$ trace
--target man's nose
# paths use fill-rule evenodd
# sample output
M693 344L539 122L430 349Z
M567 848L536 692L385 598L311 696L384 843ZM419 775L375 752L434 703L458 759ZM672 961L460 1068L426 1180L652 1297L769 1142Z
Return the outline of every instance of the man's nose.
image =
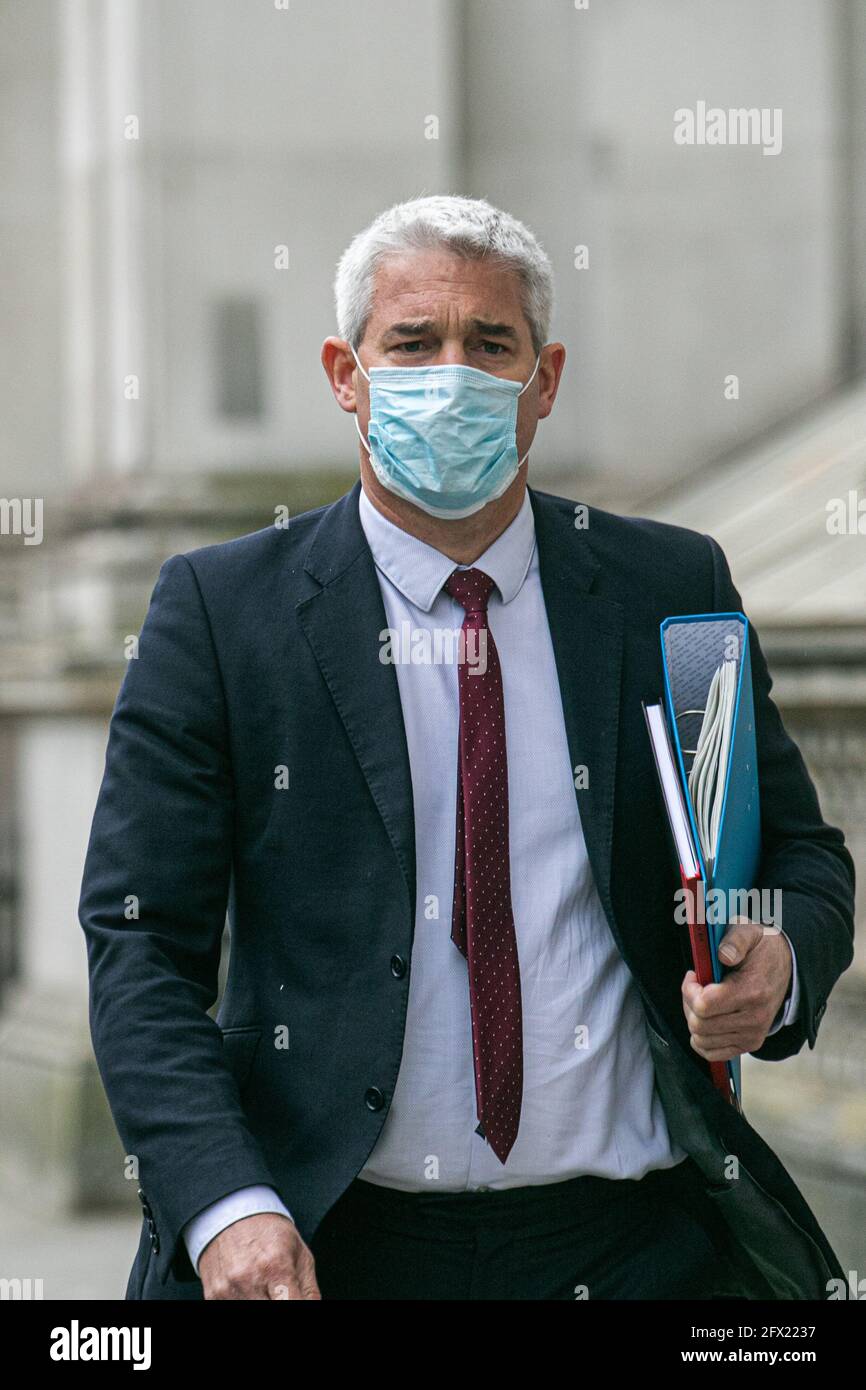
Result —
M435 358L436 365L469 365L464 339L462 334L458 337L447 337L442 340L439 351Z

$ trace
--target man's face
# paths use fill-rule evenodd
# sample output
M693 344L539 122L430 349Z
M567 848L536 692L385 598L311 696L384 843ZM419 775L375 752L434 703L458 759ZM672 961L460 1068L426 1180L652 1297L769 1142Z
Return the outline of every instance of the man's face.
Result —
M375 366L468 365L511 380L528 382L536 362L531 336L519 299L519 281L516 273L482 261L465 259L442 250L426 250L386 257L375 273L372 311L358 353L366 371ZM522 457L530 447L539 419L550 410L540 406L538 376L518 402L517 440L518 454ZM359 425L366 436L369 419L368 382L356 368L355 381Z
M535 354L520 300L518 273L484 261L468 260L441 249L390 254L378 266L373 283L373 300L365 332L356 352L364 368L467 365L501 378L530 384L519 397L516 430L518 457L524 460L507 491L467 518L439 521L385 489L375 475L363 444L358 440L362 484L383 512L408 530L444 547L447 532L448 555L464 563L461 544L470 558L480 552L475 543L495 537L517 513L526 489L529 451L540 419L547 417L553 406L566 355L562 343L545 344L534 380ZM356 413L359 432L366 438L370 418L369 385L346 340L332 335L323 344L322 361L337 402L345 412Z

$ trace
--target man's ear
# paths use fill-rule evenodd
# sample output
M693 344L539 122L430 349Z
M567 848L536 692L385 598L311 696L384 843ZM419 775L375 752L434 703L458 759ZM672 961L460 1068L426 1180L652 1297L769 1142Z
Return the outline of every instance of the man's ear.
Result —
M551 412L558 392L566 357L566 350L564 344L557 342L542 347L541 361L538 368L539 390L538 419L546 418Z
M337 336L330 336L323 342L320 358L334 396L341 408L348 413L356 413L359 398L366 389L366 381L359 369L348 341Z

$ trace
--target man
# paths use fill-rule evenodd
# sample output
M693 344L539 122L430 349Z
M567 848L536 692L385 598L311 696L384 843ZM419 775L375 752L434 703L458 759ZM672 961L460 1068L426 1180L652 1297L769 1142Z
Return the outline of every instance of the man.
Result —
M852 958L853 866L840 832L823 823L812 783L778 716L758 639L751 634L763 843L758 886L782 892L783 932L742 921L729 926L726 979L702 989L684 961L674 915L676 879L640 703L660 690L659 622L670 614L741 609L722 551L708 536L586 508L527 488L527 458L538 422L552 411L565 361L564 345L547 341L552 299L551 265L529 230L481 200L431 196L392 208L353 240L335 280L340 336L327 338L321 355L337 404L357 417L361 481L337 503L273 528L166 560L114 712L79 907L90 956L93 1046L119 1131L139 1167L144 1221L128 1299L825 1298L839 1262L790 1176L749 1124L712 1086L707 1063L751 1054L778 1061L814 1043L829 992ZM232 930L229 974L217 1022L212 1017L226 904Z

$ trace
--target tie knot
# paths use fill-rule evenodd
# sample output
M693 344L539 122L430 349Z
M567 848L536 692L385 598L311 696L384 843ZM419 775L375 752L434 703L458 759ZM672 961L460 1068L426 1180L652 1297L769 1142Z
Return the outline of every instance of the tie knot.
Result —
M462 605L467 614L474 612L486 613L489 596L494 587L494 580L481 570L474 568L462 570L454 570L443 586L449 595Z

